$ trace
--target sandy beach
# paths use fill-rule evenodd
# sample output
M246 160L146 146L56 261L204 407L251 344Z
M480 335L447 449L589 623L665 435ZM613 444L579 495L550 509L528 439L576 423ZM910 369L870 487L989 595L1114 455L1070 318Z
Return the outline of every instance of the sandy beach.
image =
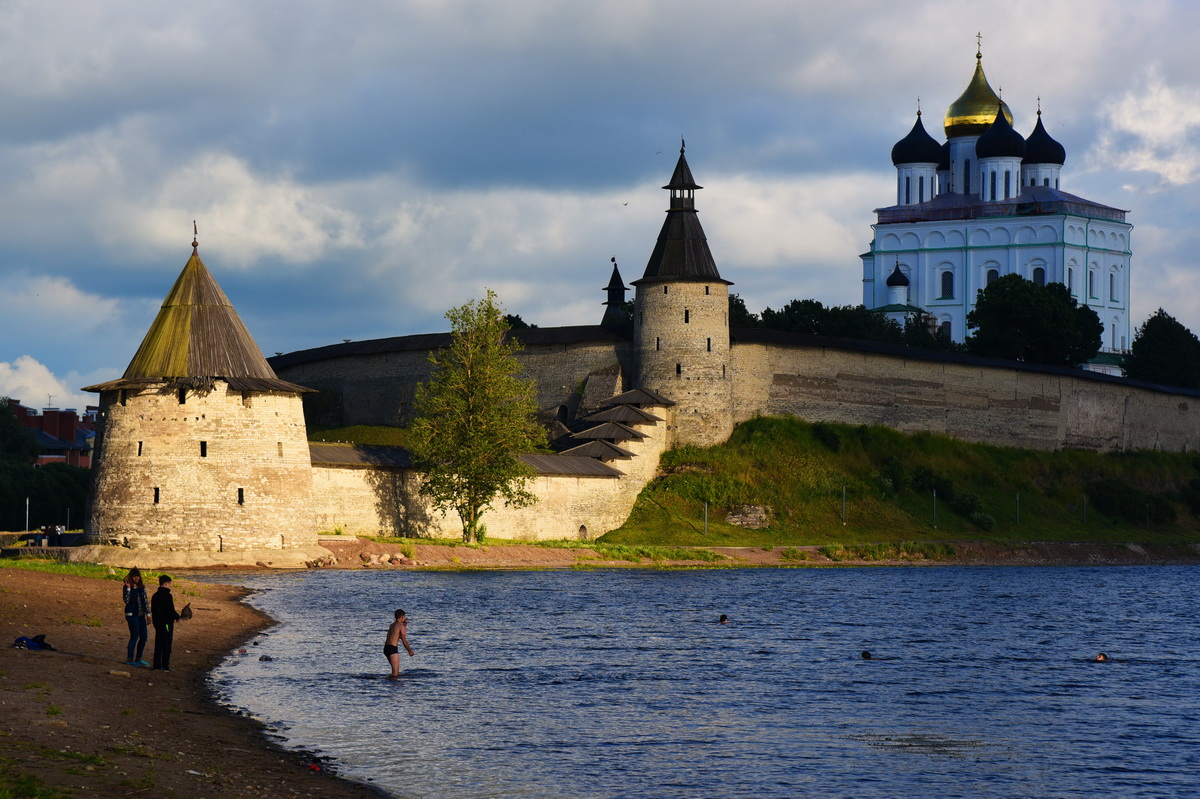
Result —
M127 667L124 662L128 632L122 613L120 582L0 568L0 625L4 643L0 669L0 789L24 775L36 778L42 787L74 790L76 796L101 797L363 797L380 795L367 787L330 777L326 769L314 770L310 759L274 748L254 721L227 713L209 700L203 686L207 672L271 621L237 600L246 592L235 587L197 584L178 574L173 582L177 608L191 601L195 618L178 623L170 673ZM10 647L15 637L42 634L58 651L30 651ZM154 632L144 656L150 660Z

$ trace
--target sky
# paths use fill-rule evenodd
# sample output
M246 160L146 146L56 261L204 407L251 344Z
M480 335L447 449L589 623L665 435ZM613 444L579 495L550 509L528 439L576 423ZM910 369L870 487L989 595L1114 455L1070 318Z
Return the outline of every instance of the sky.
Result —
M1045 127L1068 151L1061 189L1131 213L1133 327L1160 307L1200 332L1200 292L1195 291L1200 210L1200 5L1189 0L909 0L741 0L354 0L271 0L189 3L0 1L0 392L34 407L77 407L97 401L80 387L121 376L188 256L196 219L202 257L267 356L338 342L446 330L445 311L493 288L508 311L541 326L598 324L614 256L627 283L642 275L668 205L666 184L685 138L702 222L719 269L753 312L805 297L836 306L862 302L860 259L872 238L873 210L895 202L891 146L909 132L919 100L927 130L941 141L944 110L967 87L980 32L986 75L1011 108L1017 130L1030 134L1040 99Z

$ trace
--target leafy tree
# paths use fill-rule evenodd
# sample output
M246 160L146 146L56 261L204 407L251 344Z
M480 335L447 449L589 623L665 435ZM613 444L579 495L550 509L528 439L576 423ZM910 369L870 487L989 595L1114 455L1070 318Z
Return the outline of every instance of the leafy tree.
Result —
M1160 308L1138 328L1131 344L1131 350L1124 360L1123 369L1124 375L1129 378L1188 388L1200 388L1200 340L1187 328Z
M545 431L535 422L536 399L534 382L517 377L520 367L514 355L521 348L518 342L504 340L508 325L494 293L489 289L485 298L452 309L445 314L452 324L452 341L448 348L429 353L433 371L430 381L417 387L415 404L416 416L411 428L412 453L424 476L421 492L431 499L436 510L454 509L462 522L463 541L482 540L486 532L480 517L500 497L507 506L522 507L537 501L526 486L534 471L518 459L519 453L533 451L545 444Z
M29 464L39 453L40 449L33 431L22 426L13 411L11 398L0 397L0 460L11 460L22 463Z
M975 308L967 315L967 326L975 331L967 340L967 351L983 356L1058 366L1077 366L1091 359L1099 351L1103 327L1094 311L1085 305L1080 307L1063 284L1055 283L1039 286L1014 273L995 279L979 292Z
M931 327L926 318L918 315L912 315L907 318L903 327L903 344L909 347L942 351L958 351L962 349L960 345L956 343L941 329L935 326Z
M531 324L524 321L519 314L504 314L504 318L510 330L534 329L538 328L536 324Z
M792 301L777 311L770 308L764 309L761 316L762 326L769 329L808 334L899 344L903 342L903 331L897 323L862 305L854 306L838 306L826 308L817 300L807 299Z
M758 315L749 311L743 299L736 293L731 293L729 297L729 328L752 328L761 326L761 321Z

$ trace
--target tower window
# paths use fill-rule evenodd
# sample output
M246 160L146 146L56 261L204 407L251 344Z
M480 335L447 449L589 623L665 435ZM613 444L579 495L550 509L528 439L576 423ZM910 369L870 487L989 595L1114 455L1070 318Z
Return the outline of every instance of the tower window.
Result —
M971 190L971 162L969 158L963 160L963 171L964 187L962 193L969 194Z
M664 291L664 294L668 294L668 286L664 285L663 287Z
M682 368L681 363L677 363L676 366L676 375L679 376L682 374Z
M126 405L127 399L127 390L121 389L119 393L119 402L122 406Z
M710 286L705 285L705 294L707 297L710 293Z
M924 200L924 189L925 185L924 180L924 176L918 176L918 202L923 204Z
M186 387L181 387L178 391L178 403L182 405L186 403Z
M1004 177L1004 199L1008 200L1011 196L1011 171L1006 169Z
M278 457L282 458L284 454L283 451L283 446L282 442L277 442L277 451Z
M207 441L200 441L200 457L207 457Z
M1041 267L1038 267L1033 270L1033 283L1038 286L1045 286L1045 269Z
M142 456L143 452L143 442L139 441L137 445L137 456Z
M906 176L904 186L904 204L911 204L911 178Z
M690 310L685 309L684 320L685 324L690 322Z
M244 488L237 488L237 500L239 505L245 505L245 499Z
M1047 187L1049 186L1049 178L1047 177L1043 179L1043 185Z
M661 341L660 337L656 337L656 344L655 348L657 352L661 349Z
M153 504L159 504L160 500L160 491L159 487L153 487Z
M995 172L991 172L989 176L990 180L990 195L989 199L993 201L997 200L997 175Z
M989 269L986 274L985 285L989 285L993 281L997 279L999 275L998 270L994 269Z
M710 336L708 339L707 337L707 351L710 352L712 351L712 347L711 338Z

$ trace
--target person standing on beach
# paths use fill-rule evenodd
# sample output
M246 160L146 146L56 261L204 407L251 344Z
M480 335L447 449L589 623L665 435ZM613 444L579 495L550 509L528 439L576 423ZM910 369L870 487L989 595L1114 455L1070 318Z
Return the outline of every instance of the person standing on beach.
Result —
M155 641L153 659L154 670L170 671L170 660L175 622L182 617L176 612L170 588L172 581L170 576L164 574L159 577L160 586L152 598L151 603L152 622L155 629Z
M398 608L394 613L394 620L388 629L384 647L384 653L391 667L391 673L387 679L392 680L398 679L400 671L400 659L398 645L402 644L411 658L415 653L408 642L406 634L407 618L404 610Z
M123 580L123 591L124 611L130 634L127 649L126 665L143 667L151 665L143 660L143 653L148 637L148 623L150 612L145 586L139 568L133 567Z

